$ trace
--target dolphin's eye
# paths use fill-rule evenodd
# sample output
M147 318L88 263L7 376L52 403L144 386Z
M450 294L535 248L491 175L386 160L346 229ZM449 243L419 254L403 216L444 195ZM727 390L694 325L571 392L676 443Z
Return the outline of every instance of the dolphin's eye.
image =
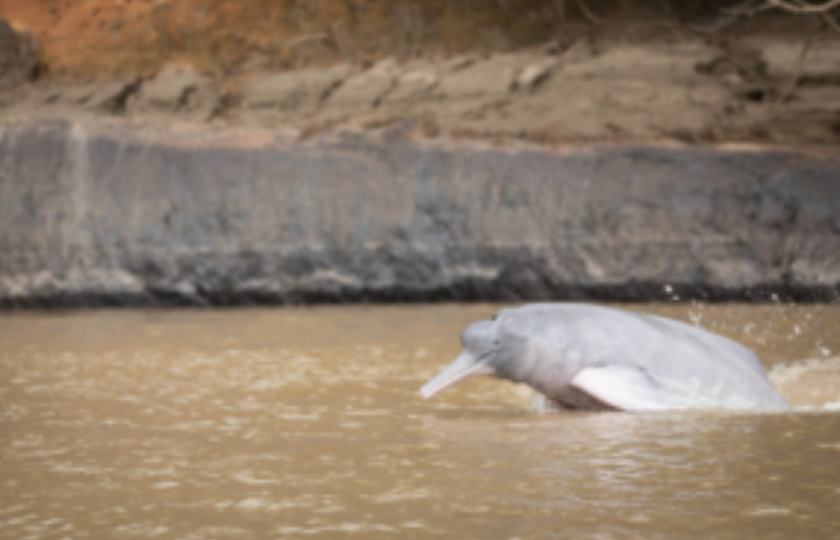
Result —
M498 316L498 314L494 314L491 318L491 321L493 321L497 320Z

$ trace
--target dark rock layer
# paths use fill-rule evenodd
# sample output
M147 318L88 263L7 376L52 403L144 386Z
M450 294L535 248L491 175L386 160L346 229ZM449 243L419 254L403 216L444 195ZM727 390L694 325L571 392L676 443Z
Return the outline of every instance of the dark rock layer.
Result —
M97 123L39 121L0 128L0 304L7 307L105 305L182 305L367 301L571 299L628 300L708 298L834 300L840 285L840 158L786 150L676 146L593 146L550 148L518 144L497 146L445 140L421 140L408 128L372 134L332 133L301 141L279 132Z

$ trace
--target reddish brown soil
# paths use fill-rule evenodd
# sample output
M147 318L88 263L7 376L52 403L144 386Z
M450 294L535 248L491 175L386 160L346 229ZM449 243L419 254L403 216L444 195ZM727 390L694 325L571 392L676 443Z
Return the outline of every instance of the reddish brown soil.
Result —
M512 0L504 3L488 2L461 3L442 0L383 2L371 0L328 0L305 2L290 0L89 0L0 0L0 15L17 26L30 29L41 41L50 74L57 77L108 76L158 68L167 61L186 60L206 70L237 71L248 59L279 70L340 61L369 61L392 55L407 57L435 53L454 54L474 49L503 50L546 41L567 17L555 9L554 2L543 0Z

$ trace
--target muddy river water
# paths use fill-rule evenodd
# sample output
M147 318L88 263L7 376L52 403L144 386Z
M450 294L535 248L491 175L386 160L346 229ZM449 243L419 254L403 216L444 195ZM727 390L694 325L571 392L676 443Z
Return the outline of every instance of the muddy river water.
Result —
M704 539L840 538L840 306L636 305L629 308L690 321L743 342L758 353L797 411L783 414L683 413L541 413L532 407L529 392L501 381L472 379L426 402L416 394L420 386L459 353L458 335L467 323L492 315L498 305L414 305L187 311L106 311L0 315L0 539L432 538Z

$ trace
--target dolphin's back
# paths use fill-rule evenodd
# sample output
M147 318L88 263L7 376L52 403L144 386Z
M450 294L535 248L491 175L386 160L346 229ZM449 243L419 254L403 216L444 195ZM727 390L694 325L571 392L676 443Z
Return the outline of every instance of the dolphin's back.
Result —
M770 382L765 369L754 353L738 343L687 324L658 317L598 306L575 304L531 304L504 310L506 332L536 340L541 346L532 348L532 354L545 357L532 359L535 364L561 362L570 381L587 369L594 370L610 367L614 373L618 368L637 373L627 381L648 377L652 383L635 391L650 394L658 387L671 403L681 403L681 408L788 409L789 405Z

